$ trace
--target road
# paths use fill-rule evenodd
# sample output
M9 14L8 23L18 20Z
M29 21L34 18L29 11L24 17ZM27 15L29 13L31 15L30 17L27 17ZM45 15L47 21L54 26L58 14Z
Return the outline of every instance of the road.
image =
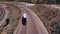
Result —
M50 6L51 7L60 9L60 5L47 5L45 6Z
M15 31L14 30L14 34L49 34L47 31L47 30L40 19L38 17L34 12L26 7L21 6L17 6L19 7L20 10L21 8L21 12L22 14L25 13L27 14L27 25L22 25L22 19L20 20L18 25Z
M0 27L6 19L8 15L9 12L4 8L2 7L0 7Z
M22 19L21 19L20 18L19 23L17 27L13 33L14 34L49 34L43 23L35 13L31 10L25 6L19 5L16 4L19 9L21 10L21 14L26 13L27 15L27 25L22 25ZM8 15L9 12L3 7L0 7L0 27L6 19ZM60 9L60 7L56 5L45 5L47 6L51 6L51 7ZM22 18L22 15L21 17Z
M26 13L27 15L27 25L22 25L22 20L21 18L17 27L13 33L14 34L49 34L43 23L39 18L33 11L28 8L24 6L21 6L17 5L18 8L21 9L21 14ZM0 15L1 13L0 19L1 17L0 22L0 27L6 19L8 15L8 11L4 8L0 11L1 12ZM2 11L3 9L3 13ZM22 16L21 17L22 19Z

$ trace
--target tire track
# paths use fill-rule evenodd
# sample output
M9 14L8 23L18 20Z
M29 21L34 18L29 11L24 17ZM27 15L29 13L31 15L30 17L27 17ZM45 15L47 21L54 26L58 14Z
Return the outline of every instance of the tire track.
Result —
M0 8L0 13L1 11L0 17L0 21L1 21L5 14L5 10L2 8Z
M0 26L3 24L7 17L9 12L7 12L9 11L4 8L6 7L0 7Z

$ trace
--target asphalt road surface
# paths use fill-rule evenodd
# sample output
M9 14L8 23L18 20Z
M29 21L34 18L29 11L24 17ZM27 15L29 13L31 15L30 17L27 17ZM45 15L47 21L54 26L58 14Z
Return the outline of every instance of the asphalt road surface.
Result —
M27 25L22 25L22 19L20 20L18 25L15 31L14 30L14 34L49 34L47 30L40 19L38 17L35 13L26 7L21 6L17 6L19 7L20 10L21 8L21 14L26 13L27 15Z

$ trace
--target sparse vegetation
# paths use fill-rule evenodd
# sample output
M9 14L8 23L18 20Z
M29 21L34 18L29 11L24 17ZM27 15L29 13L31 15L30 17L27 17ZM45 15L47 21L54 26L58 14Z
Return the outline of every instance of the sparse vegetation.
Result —
M9 11L8 17L5 22L4 25L3 24L0 28L0 34L2 34L4 32L8 32L6 33L9 34L13 34L13 33L19 22L20 18L21 15L19 14L21 14L19 9L15 6L14 5L6 4L8 7L5 8ZM5 34L7 34L5 33L4 33Z
M16 2L26 2L31 3L42 4L60 4L60 0L0 0L1 1L5 1Z
M60 34L60 24L59 26L60 22L60 18L59 13L60 15L60 10L59 9L50 7L51 6L47 7L48 6L41 4L43 5L37 5L33 7L29 7L32 11L33 9L33 13L34 11L38 16L43 22L43 23L47 29L50 34Z

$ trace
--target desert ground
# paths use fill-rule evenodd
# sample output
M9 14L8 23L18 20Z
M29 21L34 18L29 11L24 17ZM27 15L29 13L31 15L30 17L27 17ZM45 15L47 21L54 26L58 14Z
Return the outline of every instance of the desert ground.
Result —
M60 5L48 5L48 4L30 4L30 3L22 3L22 2L2 2L0 3L0 8L4 8L2 10L5 10L5 12L4 11L0 11L0 18L1 18L0 21L1 24L0 24L0 34L60 34ZM22 25L22 14L25 13L27 14L27 25ZM1 10L1 9L0 9Z

